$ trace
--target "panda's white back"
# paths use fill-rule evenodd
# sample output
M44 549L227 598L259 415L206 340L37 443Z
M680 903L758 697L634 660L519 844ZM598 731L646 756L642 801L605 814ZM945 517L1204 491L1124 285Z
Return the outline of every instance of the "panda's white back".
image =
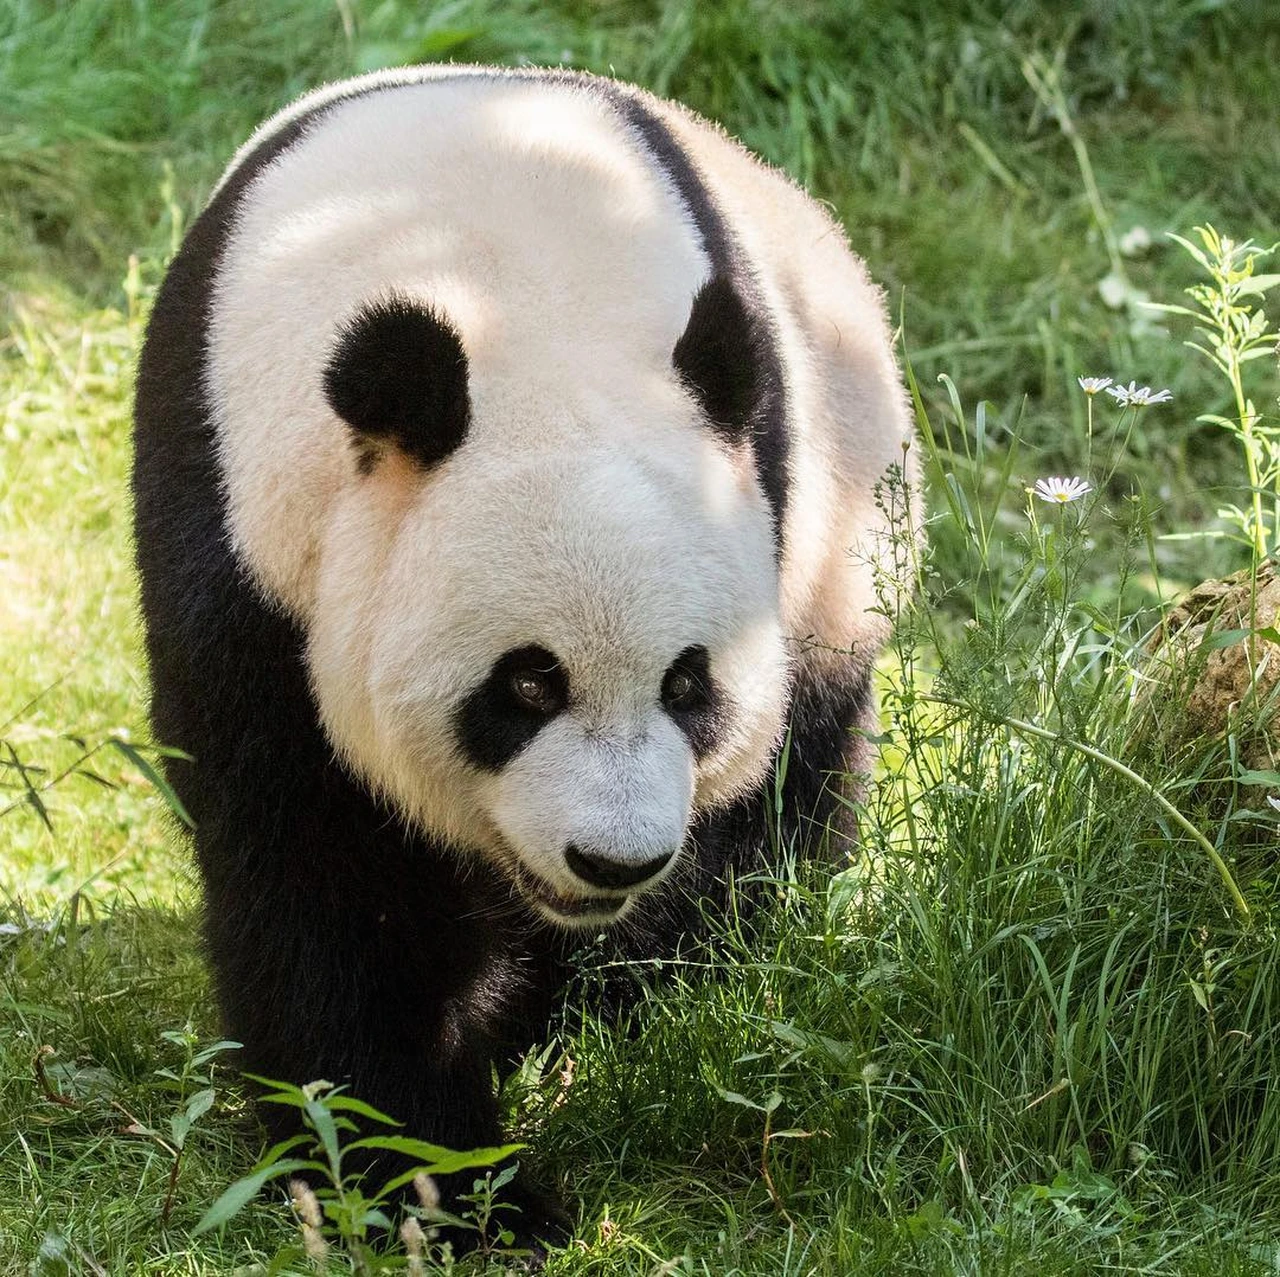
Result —
M261 532L259 549L247 535L240 548L263 564L281 597L306 614L313 539L301 550L297 530L322 509L346 470L342 432L316 433L315 424L328 417L317 378L297 375L318 359L339 320L363 299L386 289L413 290L440 305L461 330L474 372L473 393L505 396L478 418L502 419L509 448L583 446L586 423L608 421L679 472L690 436L637 433L637 379L671 416L670 351L710 265L687 204L611 102L580 77L468 67L424 67L376 74L312 93L266 122L238 153L226 176L293 120L323 108L320 125L255 178L217 288L210 343L211 391L220 408L235 523ZM772 315L788 372L789 486L805 496L788 510L780 578L787 629L797 637L875 650L885 628L874 616L873 565L890 530L871 494L893 465L913 479L909 417L891 347L883 300L833 220L787 179L700 118L665 101L640 95L693 158L741 245ZM561 414L567 441L549 437L548 394L568 410L570 398L595 399L594 412ZM517 370L499 389L486 371ZM289 561L269 563L286 544L295 547Z

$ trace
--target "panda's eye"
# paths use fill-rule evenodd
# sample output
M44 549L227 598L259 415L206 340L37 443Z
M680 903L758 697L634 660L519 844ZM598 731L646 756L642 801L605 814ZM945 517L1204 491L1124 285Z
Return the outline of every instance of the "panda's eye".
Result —
M453 721L457 742L463 757L485 772L496 773L506 767L571 700L569 674L553 652L532 643L506 652L496 660L485 677L465 694L454 709Z
M681 654L664 675L661 691L662 704L669 711L686 713L702 708L710 701L709 674L705 649L692 648Z
M509 676L508 685L515 698L522 707L547 716L556 713L564 707L563 679L556 677L559 673L558 667L543 670L526 667L512 671Z
M672 671L665 676L662 692L664 703L673 708L683 708L692 701L695 693L694 679L688 673L681 671Z
M709 653L703 645L693 645L680 652L665 673L661 686L661 704L688 741L696 758L702 759L715 749L727 726L732 709L730 701L711 675Z

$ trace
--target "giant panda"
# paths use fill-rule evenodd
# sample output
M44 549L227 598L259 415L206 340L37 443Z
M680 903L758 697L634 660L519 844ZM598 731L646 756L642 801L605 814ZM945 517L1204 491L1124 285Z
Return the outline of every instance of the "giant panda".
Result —
M606 932L628 958L673 951L779 835L766 800L785 763L782 839L804 845L839 818L875 713L869 676L888 624L875 592L887 549L910 523L911 428L882 298L832 219L788 180L691 112L621 83L580 73L448 66L378 74L319 90L267 121L235 157L169 268L151 315L136 382L136 540L156 739L176 749L168 778L194 822L207 948L226 1025L252 1072L300 1083L325 1077L404 1123L407 1134L460 1150L500 1142L491 1067L545 1032L576 936ZM530 1235L554 1231L555 1205L514 1181Z

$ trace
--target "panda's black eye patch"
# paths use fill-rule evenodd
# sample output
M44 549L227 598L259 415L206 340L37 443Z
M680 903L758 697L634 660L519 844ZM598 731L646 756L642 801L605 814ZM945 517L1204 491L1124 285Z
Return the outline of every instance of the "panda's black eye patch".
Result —
M478 769L499 772L536 736L541 727L566 708L569 700L569 679L554 654L541 646L531 645L507 652L494 663L487 677L466 696L454 713L454 730L463 753Z
M698 645L684 649L675 659L664 675L660 694L663 707L688 739L695 756L700 758L712 750L723 728L727 706L725 698L711 676L708 651L705 647Z

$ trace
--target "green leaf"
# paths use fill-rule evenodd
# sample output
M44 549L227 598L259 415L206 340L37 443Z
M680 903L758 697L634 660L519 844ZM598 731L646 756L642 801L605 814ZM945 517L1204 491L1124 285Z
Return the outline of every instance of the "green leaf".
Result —
M727 1102L745 1107L760 1112L769 1112L770 1110L763 1105L751 1100L743 1094L725 1089L717 1086L716 1090L720 1097Z
M1214 267L1210 260L1202 250L1183 237L1173 232L1166 232L1167 237L1182 246L1202 268L1209 275L1214 275Z
M392 1152L419 1159L426 1163L456 1158L460 1155L475 1159L471 1164L476 1165L496 1164L526 1146L518 1143L500 1147L486 1147L461 1152L410 1137L394 1136L372 1136L350 1143L348 1149L372 1149Z
M1280 787L1280 772L1269 770L1242 770L1236 778L1239 783L1245 785L1258 785L1270 787Z
M452 1155L455 1151L445 1147L410 1137L390 1136L371 1136L351 1142L347 1149L370 1149L400 1153L405 1156L416 1158L424 1163L431 1163Z
M276 1163L286 1153L302 1145L310 1145L313 1137L306 1133L300 1133L275 1144L260 1158L253 1169L254 1173Z
M301 1087L267 1078L246 1071L243 1076L265 1087L276 1089L257 1097L257 1102L281 1104L302 1110L308 1101Z
M239 1042L230 1040L221 1040L206 1047L194 1055L192 1059L192 1067L198 1067L208 1062L220 1053L242 1049L243 1044Z
M379 1195L380 1198L411 1182L417 1173L424 1172L434 1175L446 1175L469 1169L491 1167L525 1146L521 1144L514 1144L500 1148L485 1148L459 1153L448 1153L436 1162L414 1168L394 1178L384 1185Z
M199 1120L212 1106L214 1098L214 1092L210 1087L197 1092L191 1096L186 1105L186 1115L189 1121L193 1123Z
M1239 644L1249 637L1251 632L1247 629L1225 629L1220 631L1213 632L1206 637L1199 646L1204 650L1210 651L1218 650Z
M306 1102L304 1110L307 1119L319 1136L330 1165L336 1168L340 1164L341 1152L337 1128L334 1118L322 1101L313 1099Z
M386 1125L400 1126L404 1124L370 1105L354 1097L345 1095L332 1095L326 1101L327 1107L331 1110L353 1112L357 1114Z
M235 1182L216 1200L193 1229L192 1236L198 1235L225 1224L256 1196L268 1181L306 1169L320 1169L316 1163L297 1159L282 1161Z
M5 745L13 766L17 770L24 787L24 799L34 810L48 831L52 834L53 828L48 813L38 791L29 776L29 770L22 762L11 745L6 740Z
M106 743L122 754L134 765L162 796L170 808L188 828L195 829L195 823L171 787L159 772L143 755L137 748L130 743L118 737L109 737Z
M1142 303L1142 308L1164 313L1184 315L1193 318L1202 318L1201 312L1184 306L1165 303L1147 301Z
M1263 296L1280 282L1280 274L1272 273L1253 276L1237 285L1240 295Z
M30 1265L28 1270L30 1277L70 1277L73 1271L71 1251L67 1239L49 1229L44 1235L35 1258ZM80 1271L78 1266L74 1271Z

